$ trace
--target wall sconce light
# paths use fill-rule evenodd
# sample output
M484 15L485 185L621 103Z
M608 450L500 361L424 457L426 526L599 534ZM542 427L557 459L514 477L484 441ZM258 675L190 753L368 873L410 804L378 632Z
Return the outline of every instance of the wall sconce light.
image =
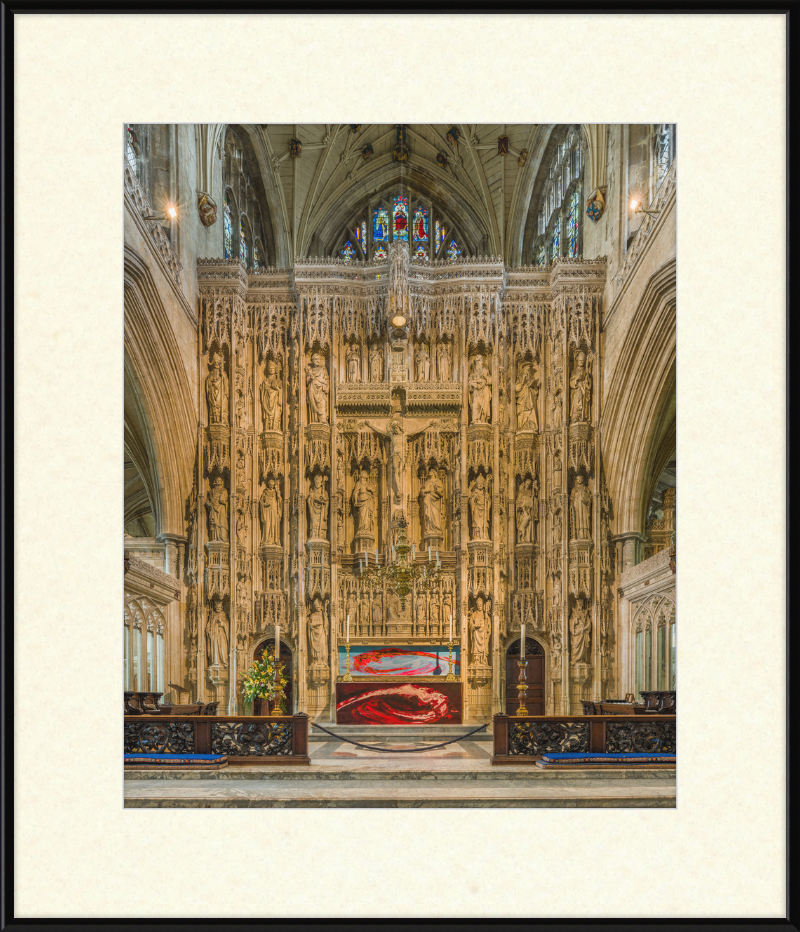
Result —
M157 221L164 222L168 220L177 220L177 211L175 207L172 206L168 208L166 215L160 214L146 215L142 217L146 221Z
M632 198L629 206L632 212L635 214L640 212L650 216L658 216L661 211L652 211L644 208L641 202L637 198Z

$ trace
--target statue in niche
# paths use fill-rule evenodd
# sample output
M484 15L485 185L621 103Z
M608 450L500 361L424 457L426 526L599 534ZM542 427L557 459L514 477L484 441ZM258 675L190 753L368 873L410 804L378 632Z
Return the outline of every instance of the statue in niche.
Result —
M402 420L394 419L388 425L388 429L391 436L391 478L395 504L400 504L401 500L404 460L404 453L403 449L404 437Z
M415 356L416 368L416 382L425 382L430 381L430 360L429 351L426 343L422 342L417 347Z
M518 493L516 507L517 531L517 544L529 543L533 542L532 521L533 500L532 481L529 477L523 483Z
M531 493L532 497L531 506L531 529L532 527L531 538L533 543L537 543L537 529L539 518L539 482L537 476L534 475L531 481Z
M371 613L372 615L373 635L377 634L381 629L383 618L382 606L380 597L377 597L373 600Z
M277 373L277 363L273 360L269 360L266 367L266 377L261 387L260 394L263 430L281 431L282 395L282 385Z
M209 666L219 665L227 667L229 650L229 628L228 619L222 608L222 601L217 595L212 602L213 607L207 621L206 630L206 647Z
M221 476L216 476L205 505L208 512L209 532L210 540L214 542L227 542L229 538L228 506L229 496Z
M281 493L274 478L269 478L259 500L259 513L262 529L261 546L273 545L280 546L280 531L283 503Z
M346 602L346 617L349 616L351 624L356 628L358 620L358 604L354 592L350 589Z
M395 593L391 593L388 600L387 611L387 624L396 627L407 621L408 606L404 611L402 608L399 596Z
M582 475L576 476L570 500L575 540L591 540L591 493L585 483Z
M535 377L532 363L526 360L521 366L516 383L516 396L517 430L530 430L538 432L539 428L538 421L538 400L539 384Z
M588 608L582 600L573 610L570 619L570 655L572 663L589 662L589 656L591 636L591 620Z
M445 595L442 605L442 620L448 627L448 633L450 620L453 614L452 601L449 593ZM455 624L454 626L454 633L455 631Z
M308 627L309 641L312 664L325 664L327 657L327 623L322 599L317 597L313 600L312 609L309 615Z
M344 490L340 488L337 492L337 547L342 548L344 544Z
M438 359L438 365L439 381L448 383L451 379L451 352L450 343L443 342L438 345L437 353Z
M236 474L237 488L244 489L245 485L246 457L243 449L239 448L237 451Z
M375 532L374 513L375 508L374 495L369 482L369 474L366 469L362 469L351 494L351 504L355 518L355 537L374 536Z
M327 527L329 495L323 485L323 476L318 472L314 477L309 491L308 500L309 539L327 539Z
M488 528L489 524L489 515L491 500L491 479L487 480L481 474L470 484L469 499L469 509L471 520L471 540L489 540Z
M477 597L476 606L470 616L470 625L469 629L470 639L470 650L473 663L479 665L488 665L489 627L489 621L482 597Z
M422 594L418 594L415 601L416 617L416 627L418 635L425 630L427 634L426 625L425 596Z
M561 510L554 511L553 520L553 543L560 546L562 531L562 519Z
M423 519L423 536L443 538L443 509L445 490L438 473L435 469L431 469L428 474L423 484L420 492L421 512Z
M211 360L211 370L206 379L206 394L208 409L209 424L226 424L228 420L228 379L222 367L223 361L222 356L218 353L214 353Z
M237 539L237 546L241 549L246 549L247 541L248 510L244 501L240 501L237 511L236 533Z
M562 470L561 451L557 448L554 452L553 467L553 485L554 489L561 489L562 479Z
M348 345L346 353L347 381L353 383L361 381L361 361L359 348L354 342Z
M306 372L307 397L308 401L309 423L315 423L328 424L328 409L329 379L323 358L319 353L314 353L311 358L311 362Z
M369 357L370 379L373 382L379 382L383 380L383 369L384 365L383 352L379 345L376 343L371 346Z
M360 603L359 618L359 623L362 631L368 631L370 619L370 610L369 601L366 595L362 595Z
M591 392L591 377L586 366L586 355L582 352L578 352L575 357L575 365L570 380L571 397L570 402L570 423L589 421L590 412Z
M431 600L430 611L430 633L435 634L441 632L441 608L438 599L434 598Z
M477 355L473 362L472 374L469 379L469 399L471 419L471 423L475 424L482 423L489 423L491 402L491 376L484 368L484 359L483 355Z

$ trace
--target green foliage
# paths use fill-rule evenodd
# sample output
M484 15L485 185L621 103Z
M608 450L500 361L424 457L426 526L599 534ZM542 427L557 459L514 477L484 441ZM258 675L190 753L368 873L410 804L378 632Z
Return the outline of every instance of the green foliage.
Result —
M288 681L284 673L284 666L280 662L276 664L273 655L265 652L261 659L255 661L243 679L243 696L245 703L252 703L254 699L262 699L273 700L277 694L282 694ZM283 708L283 698L281 698L281 708Z

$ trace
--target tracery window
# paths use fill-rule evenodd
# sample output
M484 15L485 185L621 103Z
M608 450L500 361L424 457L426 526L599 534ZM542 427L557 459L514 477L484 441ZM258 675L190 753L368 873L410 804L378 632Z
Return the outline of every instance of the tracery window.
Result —
M230 199L227 191L225 195L223 227L224 225L224 257L227 261L233 258L233 225L231 212Z
M668 690L675 689L676 675L676 632L675 605L670 599L654 596L638 607L633 618L634 636L633 640L635 688L637 694L647 690Z
M164 692L165 657L165 635L166 623L161 609L145 598L139 597L133 598L130 593L126 593L123 617L124 663L124 690L143 692L150 691Z
M244 215L240 215L239 232L239 251L241 262L247 267L249 263L248 237Z
M580 128L574 125L568 129L564 138L555 150L540 197L540 205L531 250L537 265L551 263L562 254L574 258L581 257L582 205L582 177L584 158Z
M134 174L138 176L139 172L136 144L136 137L134 132L130 127L126 127L126 158L130 167Z
M389 243L393 241L409 242L411 257L417 261L428 261L436 258L453 260L463 254L462 240L456 236L451 223L439 214L435 217L432 202L399 192L389 197L383 196L370 208L366 219L361 215L344 230L333 254L349 262L358 258L379 260L387 258Z
M676 151L676 124L657 124L654 133L655 189L657 190L667 173L674 159Z
M261 257L263 252L261 246L260 240L256 238L253 244L253 271L255 272L260 270L262 265Z

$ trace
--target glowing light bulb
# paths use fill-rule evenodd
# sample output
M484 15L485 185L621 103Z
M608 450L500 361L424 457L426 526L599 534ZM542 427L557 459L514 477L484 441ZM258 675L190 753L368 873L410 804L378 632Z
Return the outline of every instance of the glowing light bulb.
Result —
M170 218L174 220L177 216L177 212L175 208L171 206L168 210L168 214Z
M634 213L639 208L640 204L640 203L637 199L633 198L630 203L630 208Z

